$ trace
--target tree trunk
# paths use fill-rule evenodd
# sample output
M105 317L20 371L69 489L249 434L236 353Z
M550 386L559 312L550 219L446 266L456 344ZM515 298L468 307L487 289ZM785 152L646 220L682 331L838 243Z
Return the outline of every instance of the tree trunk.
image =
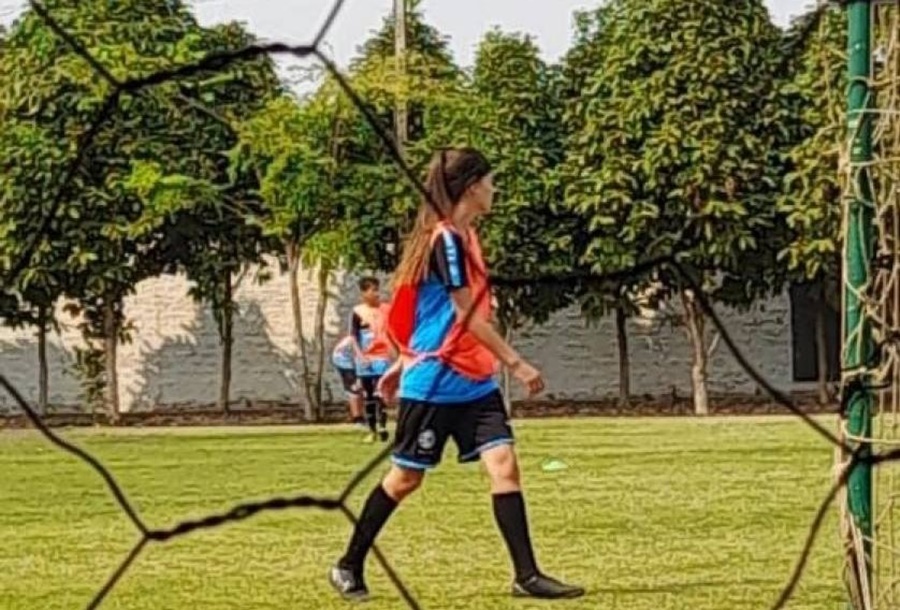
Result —
M630 366L628 346L627 327L627 320L625 308L621 306L615 308L619 369L619 405L622 407L627 407L629 402L630 394Z
M47 308L42 306L38 310L38 331L37 335L38 343L38 360L39 367L38 372L39 390L38 405L39 413L42 415L46 414L48 409L49 379L49 371L47 355L47 331L48 321Z
M118 423L120 410L117 369L118 323L116 318L115 303L111 297L105 297L103 308L104 342L104 353L106 386L106 407L112 423Z
M314 332L315 336L316 364L314 383L314 393L319 419L324 419L323 389L322 385L325 360L325 347L324 343L325 325L328 297L328 286L330 271L326 265L322 265L318 272L318 286L319 296L315 315Z
M220 359L220 383L218 403L219 410L224 413L228 413L230 408L230 390L232 375L233 336L233 316L234 312L233 299L233 289L231 268L227 268L224 272L222 278L223 296L221 316L220 341L221 348Z
M289 241L285 247L289 270L289 286L295 339L298 349L301 380L305 397L304 406L304 416L308 422L315 420L314 397L310 382L310 374L305 342L303 334L302 315L302 308L300 297L299 269L300 265L299 246L295 241Z
M818 400L821 405L826 405L830 403L831 397L828 386L828 359L826 329L826 305L824 301L824 293L817 305L815 321L815 342L818 382Z
M704 329L705 322L704 315L692 290L682 290L682 297L685 313L685 320L692 350L692 361L691 376L695 414L704 416L709 414L709 406L707 382L708 356L706 345Z

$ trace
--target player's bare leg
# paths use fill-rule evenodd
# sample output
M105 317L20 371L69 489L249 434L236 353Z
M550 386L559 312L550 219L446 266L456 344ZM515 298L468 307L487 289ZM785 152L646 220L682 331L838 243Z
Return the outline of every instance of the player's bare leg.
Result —
M583 588L563 583L541 573L537 566L529 533L524 498L521 490L520 475L516 455L512 444L505 444L483 451L481 459L490 479L493 508L496 521L507 546L515 568L515 579L512 586L513 595L519 597L531 597L547 599L570 598L580 597L585 593Z

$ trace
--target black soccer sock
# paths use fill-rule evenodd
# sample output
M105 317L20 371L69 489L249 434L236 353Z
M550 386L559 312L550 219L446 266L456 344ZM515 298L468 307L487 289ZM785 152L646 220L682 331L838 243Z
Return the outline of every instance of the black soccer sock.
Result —
M509 493L495 494L492 497L494 513L497 523L509 550L514 566L517 580L522 581L534 576L538 572L529 533L524 500L522 493L518 491Z
M376 432L377 414L377 406L376 399L371 397L367 397L365 404L366 423L372 433Z
M376 399L376 410L378 427L382 430L386 429L387 425L387 417L386 406L382 398L379 395Z
M363 568L366 556L380 531L398 505L385 491L380 483L370 494L367 499L344 556L339 560L339 567L361 572Z

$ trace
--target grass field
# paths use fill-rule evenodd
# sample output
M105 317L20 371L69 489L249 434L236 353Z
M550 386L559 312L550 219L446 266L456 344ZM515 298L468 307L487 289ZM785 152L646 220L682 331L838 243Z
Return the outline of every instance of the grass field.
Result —
M770 607L792 570L817 505L829 486L832 454L827 444L801 423L789 418L733 419L533 420L516 423L533 531L542 565L548 571L589 587L588 597L557 606L571 609L698 610L764 609ZM112 469L147 522L156 528L230 507L233 503L301 492L324 495L336 492L378 448L359 443L359 433L344 427L322 429L71 430L63 434L93 452ZM0 432L0 608L11 610L81 609L136 542L137 535L94 473L74 458L60 453L32 432ZM272 514L147 548L102 607L128 609L342 609L324 578L329 563L342 552L350 526L339 513L293 511ZM477 466L458 466L450 448L443 464L390 522L380 545L425 609L542 609L548 604L509 599L509 566L490 511L485 479ZM789 608L815 610L843 607L836 519L832 513L815 548L811 563ZM402 602L373 560L368 568L372 610L402 607ZM551 456L566 461L568 470L544 473L539 465ZM374 478L355 494L352 504L357 511Z

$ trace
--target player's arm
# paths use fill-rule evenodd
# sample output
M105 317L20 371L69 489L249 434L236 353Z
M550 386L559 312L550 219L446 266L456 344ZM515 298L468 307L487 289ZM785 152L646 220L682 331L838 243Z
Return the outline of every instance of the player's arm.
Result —
M402 373L403 367L403 363L402 359L398 358L392 362L389 368L385 371L384 376L391 376L398 375Z
M468 286L454 290L451 294L458 321L467 324L467 328L473 336L497 357L506 366L512 368L522 361L518 353L506 342L489 321L480 316L469 314L476 306L476 296L482 295L474 295Z
M458 320L467 324L468 329L472 335L497 357L520 382L527 388L530 395L536 394L544 390L544 382L540 371L523 359L495 329L490 322L479 316L468 314L475 306L475 299L470 288L465 287L452 291L451 296L455 307Z
M388 334L387 339L392 349L392 357L394 359L390 366L380 378L378 384L378 390L384 400L389 404L395 404L401 375L403 367L403 359L399 357L400 351L392 337Z
M467 324L469 331L503 363L509 366L520 360L519 356L493 328L489 321L469 313L476 307L475 298L490 299L491 294L473 295L467 274L464 245L461 237L457 233L446 232L435 243L432 255L432 269L449 293L455 308L457 319Z
M473 294L466 272L462 239L457 234L447 232L435 245L432 255L432 268L450 294L458 321L466 325L471 334L499 359L516 377L526 385L532 394L543 390L543 381L539 372L524 360L495 329L489 321L472 313L476 306L476 299L490 299L490 294Z
M350 334L353 351L358 360L363 361L365 358L361 348L361 340L362 320L358 313L355 310L351 312L350 319Z

